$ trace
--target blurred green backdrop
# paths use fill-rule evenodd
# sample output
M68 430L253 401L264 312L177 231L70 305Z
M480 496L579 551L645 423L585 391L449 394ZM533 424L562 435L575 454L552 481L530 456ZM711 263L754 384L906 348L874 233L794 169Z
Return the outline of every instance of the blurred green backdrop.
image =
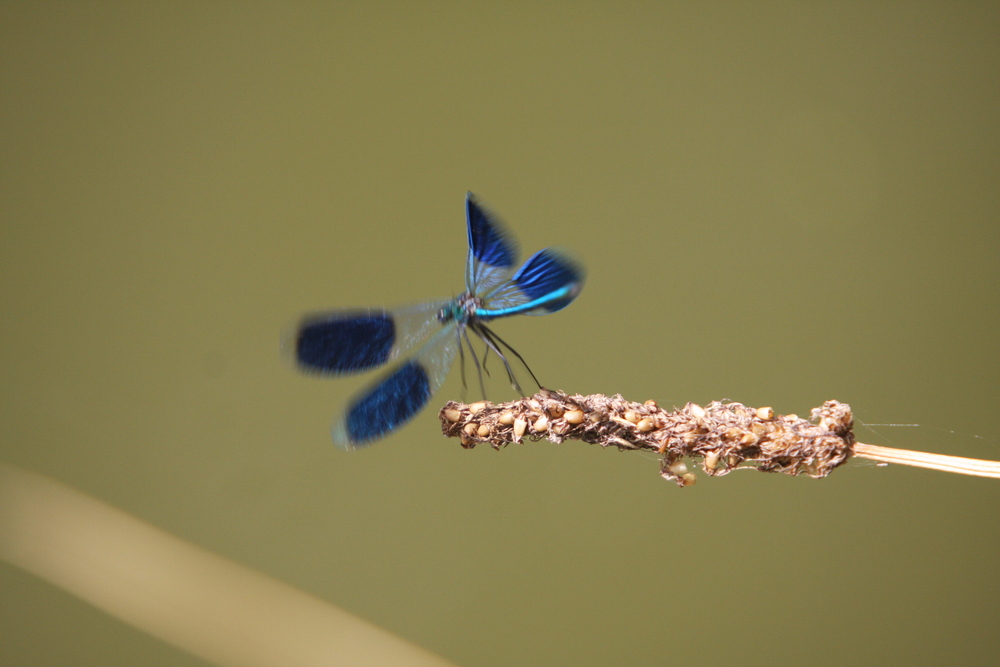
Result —
M335 603L463 665L984 664L997 659L1000 615L1000 482L856 462L821 481L745 472L681 490L659 479L656 459L573 444L465 450L439 435L436 406L462 392L456 371L432 407L395 437L353 455L334 450L327 430L335 412L365 380L316 380L294 372L278 355L279 332L304 311L337 307L399 304L458 293L465 267L464 193L472 189L512 227L527 252L549 245L570 246L589 268L589 282L577 303L554 316L497 323L545 384L573 392L603 392L670 405L726 399L804 414L830 397L851 403L860 421L924 424L857 430L864 442L1000 460L994 427L1000 394L1000 224L1000 6L996 3L83 3L7 2L0 5L0 299L3 332L0 459L52 476L176 534ZM12 665L199 665L203 662L132 629L30 575L4 564L0 569L0 663Z

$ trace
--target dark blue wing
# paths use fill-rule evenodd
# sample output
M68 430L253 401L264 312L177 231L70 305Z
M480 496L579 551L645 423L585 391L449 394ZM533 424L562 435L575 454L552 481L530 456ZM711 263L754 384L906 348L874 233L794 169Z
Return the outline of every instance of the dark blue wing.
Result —
M385 313L366 315L344 315L304 322L298 330L295 341L295 358L302 368L319 372L335 374L359 372L383 365L387 362L396 338L395 325L391 316Z
M546 248L532 255L508 281L484 297L484 308L478 309L476 316L487 319L517 314L545 314L563 309L576 298L582 289L585 278L585 272L582 266L565 253L552 248Z
M387 435L410 420L421 410L446 379L459 345L455 321L434 335L411 359L405 361L364 389L351 401L345 413L332 427L332 439L339 447L350 450L362 446Z
M295 362L303 370L320 374L337 375L361 372L381 366L397 358L440 326L435 314L448 302L439 301L391 310L339 311L314 314L306 317L286 336L282 346L294 355Z
M498 219L480 206L471 192L467 194L466 206L469 249L466 272L466 290L472 294L488 292L507 279L516 265L518 252L514 238Z
M344 424L345 443L354 446L362 445L382 437L409 420L423 408L431 396L430 379L426 369L417 360L410 360L398 368L350 406Z

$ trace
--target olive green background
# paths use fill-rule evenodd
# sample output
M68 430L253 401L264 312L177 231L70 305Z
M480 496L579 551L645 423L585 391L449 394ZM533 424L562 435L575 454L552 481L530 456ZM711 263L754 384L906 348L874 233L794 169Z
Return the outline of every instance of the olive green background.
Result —
M863 423L921 423L922 427L857 427L864 442L1000 460L995 424L1000 396L1000 6L996 3L66 3L6 2L0 5L0 375L0 459L52 476L180 536L330 601L463 665L699 665L986 664L1000 652L1000 481L856 462L823 480L741 472L681 490L659 478L656 458L567 443L466 451L438 433L437 407L462 393L457 370L426 411L396 435L364 451L344 454L328 440L333 415L368 378L319 380L297 373L279 355L279 333L304 311L404 303L461 292L466 248L463 197L471 189L512 227L526 253L548 245L569 246L588 267L588 283L576 303L556 315L497 322L495 329L525 356L543 383L575 393L605 392L670 405L725 399L801 414L831 398L849 402ZM205 665L7 564L0 567L0 664ZM512 397L495 374L490 398Z

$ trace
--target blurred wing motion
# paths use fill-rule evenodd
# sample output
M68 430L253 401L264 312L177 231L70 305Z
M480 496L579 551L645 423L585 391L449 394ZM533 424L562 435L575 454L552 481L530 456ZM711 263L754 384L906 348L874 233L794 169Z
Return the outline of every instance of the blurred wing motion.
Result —
M466 202L467 225L469 248L466 271L466 291L472 294L488 292L508 279L514 269L518 256L517 245L512 235L497 218L478 204L473 194L468 192Z
M365 445L386 435L408 421L420 411L443 383L451 367L460 342L456 330L457 324L453 321L432 337L416 354L377 379L353 398L344 415L333 425L332 434L334 443L341 448L350 450Z
M483 320L518 314L540 315L558 311L570 304L582 290L585 274L583 267L564 252L551 248L546 248L532 255L509 280L484 296L485 307L477 313Z
M306 316L295 329L292 341L284 343L283 347L293 349L296 363L303 371L326 375L341 375L362 372L379 367L396 359L440 327L435 314L449 302L437 301L393 310L335 311Z

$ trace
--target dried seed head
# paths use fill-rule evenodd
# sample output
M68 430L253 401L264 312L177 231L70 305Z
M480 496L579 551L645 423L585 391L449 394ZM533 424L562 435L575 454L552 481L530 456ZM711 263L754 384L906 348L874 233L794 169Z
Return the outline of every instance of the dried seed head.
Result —
M468 405L451 402L439 413L444 433L459 438L468 449L484 441L499 449L506 442L522 442L525 436L535 439L546 437L556 443L573 438L626 450L659 451L663 476L681 485L694 484L694 474L684 462L691 457L711 476L724 475L737 468L752 467L762 471L822 477L851 457L853 441L849 406L831 401L811 412L811 425L794 415L778 416L771 407L752 408L736 403L713 402L705 406L690 403L680 410L668 413L658 408L652 400L642 404L627 402L620 396L580 396L551 391L497 406L485 401Z

